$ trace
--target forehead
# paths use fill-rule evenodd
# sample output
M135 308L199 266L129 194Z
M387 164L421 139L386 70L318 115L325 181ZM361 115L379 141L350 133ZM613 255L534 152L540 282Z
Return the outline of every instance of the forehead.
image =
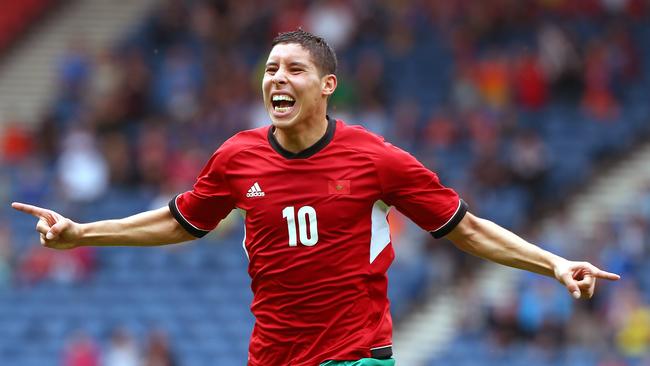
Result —
M270 52L267 63L285 63L298 62L313 66L315 66L309 51L300 45L295 43L282 43L274 46Z

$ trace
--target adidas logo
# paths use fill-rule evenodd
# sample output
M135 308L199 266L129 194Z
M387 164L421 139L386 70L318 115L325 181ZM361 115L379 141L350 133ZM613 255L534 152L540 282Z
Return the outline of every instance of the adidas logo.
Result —
M255 182L253 186L249 189L246 195L246 196L250 198L255 197L261 197L265 196L265 192L263 192L261 188L257 182Z

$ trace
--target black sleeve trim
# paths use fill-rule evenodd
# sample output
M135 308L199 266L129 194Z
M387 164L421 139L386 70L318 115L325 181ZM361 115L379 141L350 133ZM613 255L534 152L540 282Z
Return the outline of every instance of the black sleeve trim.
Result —
M204 236L209 233L209 231L203 230L198 228L193 225L183 217L176 204L177 195L172 199L169 202L168 206L172 215L181 226L189 233L194 236L198 238L202 238Z
M450 233L460 222L468 211L468 204L461 199L459 203L459 206L457 210L454 214L443 226L436 230L430 232L433 237L438 239L443 237Z

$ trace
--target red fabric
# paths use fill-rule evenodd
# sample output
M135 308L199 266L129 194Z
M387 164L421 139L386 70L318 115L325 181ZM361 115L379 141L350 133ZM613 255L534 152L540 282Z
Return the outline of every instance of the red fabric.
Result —
M387 242L371 261L371 232L373 222L385 220L386 213L375 208L378 200L394 206L427 231L437 230L455 214L460 199L453 190L443 187L435 174L425 168L412 156L359 127L351 127L338 120L332 140L321 150L307 158L288 159L272 148L268 140L268 127L240 133L224 144L213 156L199 177L192 191L182 194L174 201L180 214L196 228L210 230L235 207L245 211L245 249L250 261L248 270L251 277L254 299L251 308L256 320L250 346L249 365L275 365L312 366L329 359L351 360L369 357L371 348L391 344L392 326L387 295L387 271L395 256L387 231L382 236Z
M15 39L50 6L54 3L54 0L2 0L0 3L0 52L4 49Z
M328 193L331 194L350 194L350 181L348 180L333 180L328 182Z

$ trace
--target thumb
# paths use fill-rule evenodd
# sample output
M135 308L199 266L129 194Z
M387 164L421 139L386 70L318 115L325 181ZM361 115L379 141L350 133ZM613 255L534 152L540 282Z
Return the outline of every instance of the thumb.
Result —
M570 273L565 273L565 274L561 276L566 288L571 294L575 299L579 299L581 295L581 293L578 285L576 281L575 281Z

